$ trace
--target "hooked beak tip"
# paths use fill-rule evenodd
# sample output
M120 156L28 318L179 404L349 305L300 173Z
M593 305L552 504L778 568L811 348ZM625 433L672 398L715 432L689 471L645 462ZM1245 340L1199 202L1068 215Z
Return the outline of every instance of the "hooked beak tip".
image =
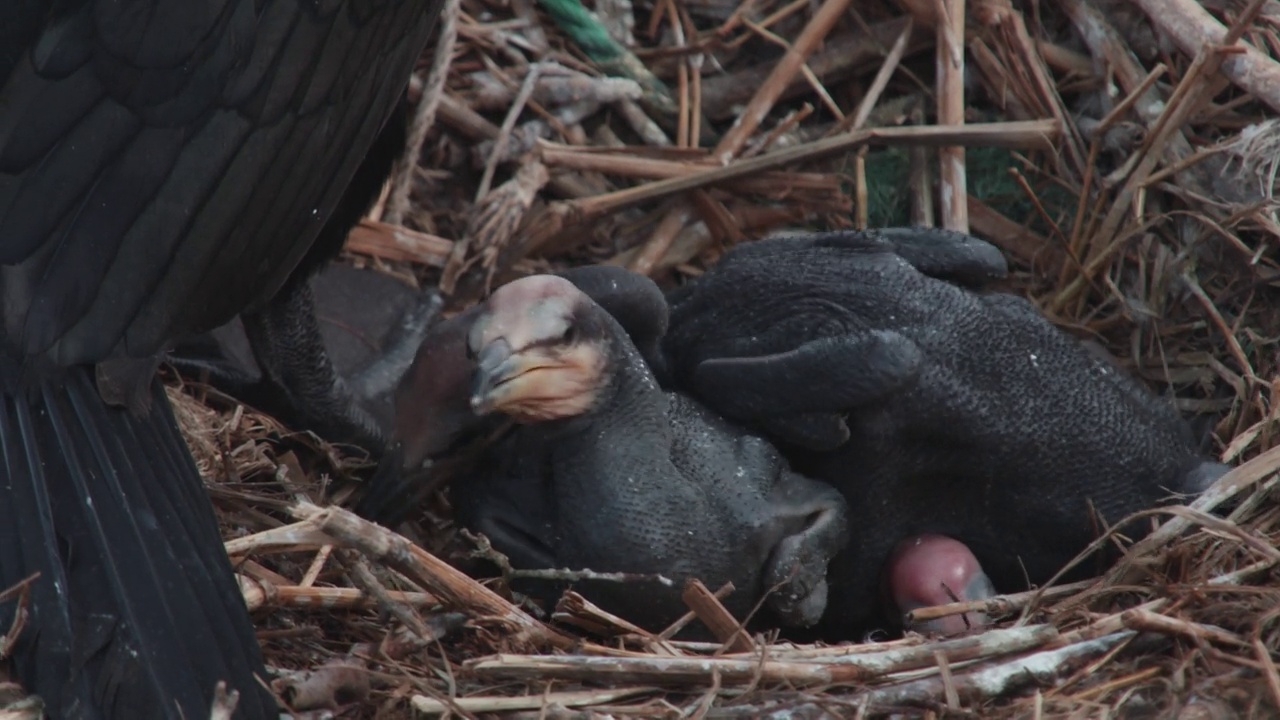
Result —
M491 412L495 406L494 393L505 379L510 370L509 363L513 354L510 344L504 339L499 338L482 349L477 357L475 374L469 404L475 414L482 415Z

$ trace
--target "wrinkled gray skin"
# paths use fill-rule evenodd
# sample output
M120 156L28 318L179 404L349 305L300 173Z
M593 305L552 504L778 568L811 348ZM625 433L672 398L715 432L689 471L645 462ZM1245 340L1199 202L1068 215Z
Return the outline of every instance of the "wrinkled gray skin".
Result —
M959 234L904 229L885 233L834 233L767 240L740 246L690 286L673 294L670 327L663 343L668 383L685 390L728 418L760 427L786 450L796 470L838 486L849 503L853 541L831 565L829 611L822 624L824 635L853 636L878 622L873 609L877 573L894 544L907 535L937 532L969 545L1000 592L1011 592L1047 581L1099 534L1093 510L1109 525L1136 511L1171 501L1172 493L1198 493L1227 468L1202 456L1177 412L1050 324L1027 300L1004 294L979 294L972 289L1005 273L1004 262L990 245ZM1145 534L1145 526L1126 528L1129 536Z
M484 535L519 568L563 568L664 575L675 584L581 581L574 587L595 603L653 631L661 629L688 611L680 597L686 578L697 577L713 589L731 580L738 589L724 602L739 618L745 617L770 585L783 586L765 602L766 619L786 625L805 626L819 619L825 607L827 562L848 540L844 503L833 489L790 472L778 452L762 439L745 433L683 396L662 391L620 324L584 296L573 320L582 341L603 339L613 371L593 410L578 417L518 426L484 456L479 467L463 474L450 490L460 522ZM552 600L562 587L529 581L516 588Z

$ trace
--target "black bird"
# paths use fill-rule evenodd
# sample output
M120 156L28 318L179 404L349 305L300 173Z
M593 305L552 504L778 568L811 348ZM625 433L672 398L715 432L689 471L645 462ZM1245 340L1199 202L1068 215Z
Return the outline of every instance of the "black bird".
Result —
M447 319L429 326L412 362L394 390L394 416L389 433L390 448L354 510L360 515L389 526L397 526L412 514L443 478L447 478L475 452L483 451L480 439L498 433L510 422L499 415L477 416L470 404L470 384L477 367L466 351L468 331L485 308L481 302ZM650 279L617 266L589 265L557 271L617 321L631 339L647 356L656 356L667 319L667 304Z
M829 634L848 636L866 627L882 562L899 539L918 534L943 534L968 545L1000 592L1045 582L1097 536L1100 522L1112 524L1133 512L1168 502L1175 493L1196 494L1226 469L1204 456L1176 411L1047 321L1026 299L1007 294L978 292L984 280L1004 274L998 252L973 238L943 231L905 229L886 232L839 232L764 240L736 247L700 278L673 294L670 326L661 346L668 382L733 420L762 429L784 449L798 472L836 484L849 502L853 541L845 554L832 562L830 610L823 624Z
M518 423L453 483L450 492L460 523L483 534L520 569L563 568L664 576L674 583L585 580L573 584L588 598L642 626L658 630L685 612L680 596L685 579L696 576L712 587L731 580L737 589L725 603L741 618L773 587L764 607L781 623L803 626L818 620L826 603L826 562L847 540L843 503L835 490L790 472L772 445L738 430L682 395L661 391L622 324L567 278L534 275L497 289L470 318L463 349L455 344L439 361L474 369L469 403L477 415L504 414ZM632 301L613 304L635 335L663 327L665 305L658 287L646 278L616 270ZM530 582L525 591L551 599L559 588ZM417 396L420 406L437 406L436 398ZM427 392L449 390L436 384Z
M440 12L437 0L234 0L216 2L165 0L36 2L19 0L0 11L0 587L40 573L30 586L29 619L9 651L17 681L42 697L52 718L206 717L219 680L240 693L238 717L275 718L279 710L258 679L266 677L261 654L222 545L210 502L154 370L165 350L177 339L214 328L241 312L259 331L254 350L305 416L358 436L366 422L351 416L313 332L305 278L334 253L385 175L396 140L387 123ZM385 126L382 156L365 158ZM0 607L0 617L15 618L14 600Z

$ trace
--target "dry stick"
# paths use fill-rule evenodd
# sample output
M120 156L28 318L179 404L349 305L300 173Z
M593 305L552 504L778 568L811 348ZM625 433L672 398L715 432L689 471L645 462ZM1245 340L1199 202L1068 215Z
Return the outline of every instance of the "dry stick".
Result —
M310 522L319 531L386 564L428 590L446 604L482 617L496 619L512 628L511 641L566 649L575 646L575 641L549 628L463 573L397 534L337 507L324 508L304 501L288 507L287 512L293 517Z
M1054 82L1037 52L1035 43L1030 36L1022 12L1011 12L1006 15L1003 21L1007 31L1013 34L1017 45L1022 51L1026 68L1036 89L1040 94L1042 102L1047 106L1052 117L1064 125L1064 140L1062 145L1070 156L1077 173L1084 173L1087 163L1082 152L1082 140L1075 124L1069 117L1069 112L1065 106Z
M1269 692L1276 707L1280 707L1280 675L1269 650L1260 638L1255 638L1251 643L1259 662L1264 670L1263 674L1266 679Z
M350 550L340 550L337 558L347 571L349 577L356 586L375 600L380 610L397 619L403 626L423 640L429 642L435 638L422 618L409 606L396 600L375 576L367 561L357 552Z
M683 147L690 147L690 120L691 114L689 84L689 73L690 69L686 58L682 58L677 65L677 91L679 102L677 117L676 145ZM673 37L675 49L687 50L688 46L683 26L680 21L679 13L674 0L665 0L666 11L665 15L668 19Z
M869 207L868 184L866 178L865 148L855 155L854 175L855 183L855 208L856 212L854 223L856 229L861 230L867 229L869 225Z
M441 96L438 112L441 121L468 139L473 141L496 140L500 133L500 128L473 110L463 102L447 92Z
M570 623L587 629L598 634L603 634L611 630L632 634L651 643L651 649L658 653L675 656L681 654L657 636L627 620L602 609L592 603L580 594L571 590L566 590L556 605L552 618L561 622Z
M1236 336L1236 332L1228 325L1218 309L1216 304L1207 294L1200 285L1191 278L1184 276L1182 285L1201 305L1205 310L1210 322L1222 335L1226 343L1228 351L1244 373L1245 378L1255 384L1266 386L1270 383L1258 377L1244 350Z
M891 47L885 59L854 113L842 119L826 136L831 136L862 127L871 113L906 51L908 41L912 34L914 26L909 18Z
M755 682L807 685L869 681L896 673L935 666L939 652L952 664L1022 652L1054 642L1061 636L1051 625L992 630L980 635L912 647L873 652L851 652L847 655L789 659L778 659L766 648L768 656L702 657L672 657L650 656L609 657L566 655L550 657L499 654L467 662L468 669L478 675L524 679L582 679L613 682L628 681L668 685L697 684L708 681L717 673L725 684L740 685Z
M839 120L843 120L845 116L811 68L809 68L807 63L802 63L799 67L799 73L809 85L812 92L816 94L832 115ZM749 29L766 41L783 48L784 52L790 49L791 45L786 39L771 32L766 28L750 21L743 21Z
M279 586L237 574L247 608L252 611L265 607L280 607L321 610L366 608L376 606L376 601L361 590L353 588ZM436 604L437 600L428 593L387 590L387 597L410 606L421 607Z
M1238 585L1250 576L1270 569L1280 564L1280 559L1265 559L1250 564L1227 573L1216 576L1205 583L1206 586L1223 585Z
M992 616L1008 615L1014 611L1019 610L1041 599L1071 594L1090 587L1097 579L1090 579L1064 585L997 596L988 599L953 603L915 609L904 614L904 623L911 625L938 618L967 613L982 613Z
M688 65L691 75L691 95L690 104L691 110L689 146L698 147L700 143L700 136L703 125L710 127L709 123L703 116L702 106L703 98L702 70L705 55L698 53L685 58L684 62ZM685 4L678 3L677 8L686 37L698 37L698 30Z
M427 133L434 124L437 111L445 94L444 87L448 76L457 36L457 24L460 0L445 0L440 22L439 40L433 55L432 69L424 86L411 126L407 146L400 160L383 220L391 224L400 225L409 208L413 178Z
M851 0L824 0L823 4L809 21L793 45L787 48L783 57L775 64L774 69L732 126L721 139L712 154L717 163L728 164L741 151L820 42L832 29L839 18L846 10ZM636 259L635 265L652 268L669 249L679 231L693 214L693 210L683 201L668 210Z
M816 51L805 63L821 81L829 82L840 79L856 69L874 62L881 62L881 48L888 46L908 22L908 18L896 18L871 25L867 30L859 30L829 38L822 49ZM732 117L734 108L749 100L754 90L763 84L773 69L773 64L754 65L741 71L707 77L703 82L703 111L710 120L725 120ZM792 79L779 99L785 99L809 91L810 85L803 76ZM911 32L906 53L919 52L933 43L918 29Z
M690 220L693 214L692 208L686 203L681 202L667 212L649 238L640 248L629 264L629 269L640 274L648 275L669 250L680 232Z
M911 220L913 225L931 227L935 226L935 210L931 166L928 150L919 146L910 147L910 169L909 184L911 196ZM924 115L923 109L917 105L911 112L909 119L910 125L919 125L923 123ZM970 195L970 205L976 200ZM972 206L969 213L973 214Z
M739 157L745 158L755 156L768 150L780 138L798 126L812 115L814 108L810 103L806 103L799 109L788 113L772 130L768 132L763 140L752 144L752 148L745 149Z
M1208 48L1197 56L1166 104L1158 120L1135 155L1138 159L1127 180L1116 196L1098 228L1092 235L1096 242L1106 242L1110 245L1092 254L1082 271L1063 292L1056 297L1050 307L1050 313L1060 313L1065 306L1111 259L1120 246L1118 235L1122 222L1128 214L1135 211L1135 204L1147 178L1164 155L1163 148L1173 137L1178 136L1190 115L1197 111L1199 104L1196 100L1216 65L1221 61L1222 49Z
M1155 26L1170 36L1178 47L1189 55L1194 55L1207 45L1229 45L1238 40L1241 32L1230 32L1195 0L1131 0L1147 14ZM1269 106L1275 111L1280 112L1280 65L1246 42L1243 53L1222 63L1221 72L1235 84ZM1264 4L1263 0L1255 0L1240 17L1249 17Z
M536 221L528 224L532 227L521 248L522 254L527 256L574 225L596 220L613 212L644 202L712 185L730 183L780 166L801 162L811 162L849 151L866 144L926 145L959 144L1014 148L1049 149L1059 132L1058 124L1050 120L971 124L961 127L918 126L875 128L819 140L733 163L725 167L704 168L696 164L673 163L670 167L675 176L656 182L592 197L552 203ZM554 147L542 141L543 162L550 166L555 164L547 158L547 148ZM576 246L573 242L581 233L557 249L563 251ZM578 153L585 156L593 153L560 149L564 153Z
M230 540L224 543L224 550L230 556L242 555L252 552L274 551L300 549L318 549L329 543L329 539L312 524L303 522L297 522L286 526L269 529L247 536Z
M1240 647L1246 647L1250 644L1241 638L1223 629L1180 619L1143 609L1133 609L1122 612L1122 620L1127 628L1140 631L1178 636Z
M936 0L937 21L937 112L939 125L963 126L964 122L964 72L965 0ZM942 228L968 233L967 190L964 146L954 145L939 148L939 187Z
M687 583L682 595L683 600L717 639L726 644L726 652L749 652L755 649L755 643L742 627L742 623L730 613L701 581L694 579Z
M333 550L333 545L326 545L318 551L310 566L304 575L299 585L303 587L311 587L315 582L327 561Z
M541 145L542 160L547 166L573 169L635 179L656 180L683 176L697 171L719 168L702 157L689 161L669 160L649 157L596 153L588 149L554 144L544 141ZM734 190L772 194L787 185L818 189L839 188L837 176L830 174L806 173L783 171L765 171L733 183Z
M1102 697L1114 691L1142 683L1168 672L1162 667L1150 667L1143 670L1091 686L1075 694L1076 698L1085 699ZM1112 659L1109 657L1105 657L1098 660L1097 667L1101 667ZM1116 654L1124 648L1118 647L1110 655ZM1087 677L1093 673L1087 673L1083 676Z
M1072 233L1065 250L1078 270L1081 266L1080 255L1083 251L1083 245L1085 237L1086 217L1092 194L1092 186L1097 169L1096 160L1102 146L1106 132L1138 103L1139 99L1147 98L1152 92L1152 88L1157 80L1164 75L1167 69L1164 64L1159 64L1104 117L1095 130L1090 147L1089 157L1084 169L1083 180L1074 220L1072 224ZM1063 286L1067 281L1068 266L1064 263L1060 269L1058 285Z
M680 164L679 176L594 197L555 203L573 221L593 219L637 203L716 184L726 183L766 170L793 163L814 162L870 144L897 145L962 145L1030 149L1051 149L1059 130L1058 123L1049 120L995 123L973 123L961 127L917 126L874 128L852 132L845 135L817 140L725 166L705 169L696 165ZM544 156L544 162L550 166L554 164Z
M958 692L955 686L949 663L943 654L935 652L935 659L939 672L939 680L942 684L944 697L948 708L954 710L960 709L960 701Z
M1134 631L1125 631L1058 649L1036 653L1013 661L953 676L956 692L961 700L972 701L986 700L1007 695L1032 682L1050 684L1059 677L1089 659L1105 652L1134 636ZM853 697L867 701L871 705L916 705L935 701L946 693L941 678L935 676L866 691Z
M707 658L634 657L556 656L522 656L502 654L469 662L465 666L470 672L480 676L530 680L537 679L588 680L605 683L635 682L665 685L700 685L710 681L716 672L727 686L751 683L757 679L766 684L789 684L797 686L812 686L866 681L867 673L859 667L847 665Z
M418 263L432 267L443 267L455 242L451 240L396 225L367 220L362 221L350 232L344 250L393 261Z
M657 635L658 640L665 641L670 639L691 622L697 618L697 614L692 611L686 613ZM731 582L727 582L712 594L717 600L721 600L734 591L735 587ZM719 644L715 647L719 649Z
M1280 445L1259 455L1223 475L1187 507L1202 514L1211 512L1216 508L1276 472L1280 467ZM1134 545L1112 572L1108 573L1109 578L1118 581L1125 577L1131 566L1131 560L1154 552L1170 543L1193 525L1195 521L1191 516L1178 515L1169 519L1145 538Z
M537 695L513 696L488 696L454 697L449 704L423 695L412 695L410 701L416 711L426 714L443 714L459 708L464 711L478 713L499 713L523 710L540 710L553 704L568 708L585 707L609 703L656 691L655 687L633 687L616 689L549 692Z
M487 160L481 180L473 201L476 205L488 194L499 159L504 156L515 124L533 92L544 67L542 62L531 65L500 129L500 133Z
M784 55L776 62L771 73L739 116L737 120L721 139L714 152L715 159L722 164L729 163L759 126L806 61L848 8L851 0L825 0Z
M971 228L986 240L995 244L1016 259L1034 268L1043 275L1045 268L1059 267L1066 255L1063 249L1050 243L1048 239L1029 229L1022 223L1016 222L995 210L979 199L968 195Z

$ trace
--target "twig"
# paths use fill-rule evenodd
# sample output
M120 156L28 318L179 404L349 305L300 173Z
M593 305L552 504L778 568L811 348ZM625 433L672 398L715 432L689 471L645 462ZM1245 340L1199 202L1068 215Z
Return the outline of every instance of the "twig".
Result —
M545 66L544 63L536 63L530 66L518 92L509 109L500 128L499 135L487 160L482 177L472 202L479 204L488 194L499 159L503 157L516 122L527 103Z
M965 0L936 0L937 18L937 47L938 125L962 126L965 122L964 71ZM969 232L965 157L965 148L959 145L949 145L938 148L941 227L962 232Z
M349 234L345 247L347 251L378 257L388 261L416 263L433 267L442 267L455 242L441 237L417 231L401 226L367 220L361 221Z
M659 574L643 574L620 572L600 572L587 569L554 568L536 569L517 569L512 566L508 557L494 547L488 537L482 534L477 534L465 529L460 529L460 535L477 545L470 555L492 562L497 565L504 578L513 579L520 578L567 582L590 580L612 582L656 582L669 587L675 585L672 580Z
M1247 647L1249 643L1226 630L1180 619L1143 609L1134 609L1123 612L1121 617L1126 627L1136 630L1172 635L1177 635L1188 638L1214 642L1239 647Z
M831 30L837 20L847 9L851 0L824 0L818 11L814 14L788 51L776 62L770 75L758 89L746 108L739 114L738 119L717 145L713 155L719 163L728 163L742 149L812 53Z
M764 655L686 658L653 656L603 657L580 655L565 655L552 657L501 655L478 659L468 664L470 670L481 675L528 679L583 679L614 682L625 681L670 685L685 685L711 681L712 673L718 673L726 685L739 685L759 681L766 684L789 683L800 685L863 682L900 672L935 666L938 652L952 663L1010 654L1046 645L1060 637L1052 626L1040 625L1020 628L993 630L979 635L911 647L871 652L850 648L846 655L784 658L767 649Z
M457 22L460 4L460 0L445 0L440 17L439 32L431 69L418 102L410 128L406 148L398 163L384 218L390 224L401 224L409 208L414 175L427 133L434 124L437 111L446 93L444 87L448 77L457 37Z
M1075 666L1107 651L1134 636L1134 631L1125 631L1058 649L1041 652L994 666L952 675L958 699L967 702L977 702L1008 695L1031 682L1049 683L1068 672ZM864 698L873 706L919 705L934 702L945 695L946 689L940 677L931 677L895 685L869 690L854 697Z
M329 538L311 523L300 522L263 531L244 537L231 540L223 544L227 555L234 556L255 553L300 550L318 550L328 544Z
M896 18L871 25L868 32L855 31L830 37L822 48L812 54L806 64L820 82L828 83L841 80L864 67L876 63L883 65L881 48L891 45L908 23L907 18ZM736 115L742 104L748 101L774 70L773 62L764 62L736 72L710 76L703 81L703 106L706 117L716 121L726 120ZM909 55L923 50L932 42L926 33L917 28L911 32L904 54ZM804 77L793 77L777 100L790 99L808 91L810 86Z
M375 607L377 602L363 591L353 588L305 587L291 585L281 586L238 575L246 606L251 612L266 607L273 607L323 611ZM428 593L387 590L387 596L397 602L412 606L422 607L436 604L437 600Z
M399 535L337 507L322 508L308 502L300 502L287 509L291 516L310 522L317 530L390 566L414 582L420 584L448 605L477 614L488 620L496 620L511 627L510 639L514 642L567 648L575 645L571 639L547 627L464 574Z
M374 599L381 610L394 618L420 638L429 639L431 633L423 619L414 612L413 608L395 599L376 577L366 562L359 554L349 550L341 550L338 554L338 560L345 568L352 582Z
M756 644L743 628L742 623L729 612L712 592L700 580L694 579L688 582L682 595L683 600L705 625L725 646L725 651L733 653L754 651Z
M1074 593L1087 588L1096 583L1096 578L1063 585L998 596L982 600L968 601L915 609L904 613L904 622L909 625L913 625L930 620L959 614L980 613L996 617L1010 614L1040 600Z
M656 636L663 641L672 638L691 622L699 617L693 610L682 616ZM713 595L717 600L721 600L733 592L735 588L731 582L725 584L715 591Z
M895 40L871 84L867 89L854 112L841 120L826 136L831 136L853 129L860 129L864 125L906 52L908 42L915 28L909 18Z
M1259 455L1223 475L1187 507L1200 513L1208 513L1277 471L1280 467L1280 445ZM1110 579L1118 581L1124 578L1131 565L1130 559L1149 555L1172 542L1195 523L1191 516L1174 516L1132 547L1121 562L1107 575Z
M553 703L565 707L586 707L613 702L654 692L658 689L650 686L612 689L557 692L550 692L537 695L511 696L489 696L455 697L449 704L421 695L413 695L410 700L415 710L427 714L443 714L458 708L469 712L484 713L495 713L522 710L539 710Z
M703 169L688 166L682 176L595 197L559 203L560 211L575 221L589 220L634 204L747 177L761 171L800 162L813 162L867 145L933 145L958 144L990 147L1051 149L1059 128L1054 121L1022 121L1005 123L972 123L962 127L916 126L867 129L780 150L719 168Z
M651 648L668 655L679 655L668 644L652 633L595 605L578 593L571 590L566 590L556 605L552 618L558 621L571 623L601 635L628 633L635 635L651 643Z
M1193 56L1206 46L1232 44L1227 28L1220 23L1195 0L1131 0L1141 8L1161 31L1168 34L1183 52ZM1219 68L1222 73L1239 87L1270 106L1273 111L1280 112L1280 65L1251 45L1242 42L1243 52L1224 61ZM1260 0L1254 0L1254 5L1261 6Z

